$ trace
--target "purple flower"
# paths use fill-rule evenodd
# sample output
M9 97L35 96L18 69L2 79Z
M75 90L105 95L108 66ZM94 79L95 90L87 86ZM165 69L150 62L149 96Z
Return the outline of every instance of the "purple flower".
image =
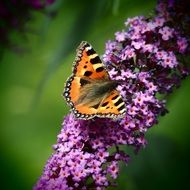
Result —
M186 50L188 46L188 42L186 38L182 37L178 37L177 42L177 43L179 50L180 53L184 53Z
M164 17L160 17L159 16L155 17L154 21L156 26L158 27L162 27L165 22L166 22Z
M115 33L116 39L118 42L122 42L125 41L126 36L124 31L120 32L117 32Z
M117 178L119 174L119 162L122 161L128 164L130 156L119 148L123 145L133 147L136 152L147 144L145 134L149 128L158 123L158 117L167 113L165 104L167 100L157 97L163 97L158 95L171 93L175 87L179 86L181 79L190 74L185 62L183 61L185 56L190 55L190 39L186 32L190 29L190 22L183 23L183 27L177 27L172 19L171 15L175 15L178 18L180 4L179 1L168 1L161 1L157 7L157 14L154 18L136 17L129 19L125 22L127 29L120 32L116 32L115 40L107 42L105 53L103 56L106 66L112 80L120 80L121 84L117 88L123 97L127 108L127 112L124 118L115 120L102 118L96 118L92 120L78 120L71 114L65 117L62 130L58 137L57 143L54 147L55 151L46 164L43 174L34 188L36 190L61 189L59 190L72 189L94 189L101 190L113 185L113 180Z
M173 29L169 28L171 27L165 26L162 28L160 28L158 32L162 35L162 39L167 41L168 39L169 41L169 38L173 37Z
M132 41L131 45L136 49L138 50L144 46L145 42L144 40L141 40L137 41Z
M63 180L64 184L69 187L75 188L77 183L77 188L82 189L82 188L87 189L91 187L94 187L102 189L110 185L111 181L106 177L110 174L114 178L116 178L118 171L118 166L115 160L124 160L128 163L128 155L121 152L117 148L111 155L108 151L109 148L119 144L128 144L128 135L125 129L119 125L116 121L101 119L91 120L87 121L79 120L75 119L73 115L71 114L65 118L61 132L58 136L58 143L54 147L56 152L48 161L46 166L44 170L44 175L40 178L39 182L34 189L48 189L50 186L52 189L56 189L60 188L60 180ZM87 184L83 183L89 179L94 180L94 182ZM102 169L107 166L107 170ZM114 157L117 153L117 159ZM99 124L97 127L97 121Z
M114 161L110 162L112 163L107 167L108 174L109 173L113 179L116 179L118 175L119 169L118 162Z
M134 48L130 46L126 46L122 51L122 52L119 57L122 59L120 60L124 60L129 59L135 56L135 52Z

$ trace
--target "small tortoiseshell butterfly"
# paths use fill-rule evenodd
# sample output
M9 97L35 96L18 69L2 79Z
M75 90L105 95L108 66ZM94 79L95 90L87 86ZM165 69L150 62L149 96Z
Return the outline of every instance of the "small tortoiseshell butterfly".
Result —
M63 94L67 102L71 107L73 112L77 118L84 119L90 119L94 117L115 118L123 116L126 112L126 108L125 104L116 88L119 82L111 80L101 60L98 55L89 43L82 41L77 50L77 53L73 68L73 73L68 79L66 83L64 92Z

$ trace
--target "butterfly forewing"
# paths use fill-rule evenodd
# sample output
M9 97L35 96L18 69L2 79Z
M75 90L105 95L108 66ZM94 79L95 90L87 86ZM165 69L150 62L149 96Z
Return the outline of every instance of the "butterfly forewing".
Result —
M75 76L84 77L88 77L92 79L96 79L109 78L107 71L106 71L102 62L98 55L92 47L91 45L90 45L86 42L82 42L77 50L77 54L76 59L74 63L74 67L73 72L75 75Z

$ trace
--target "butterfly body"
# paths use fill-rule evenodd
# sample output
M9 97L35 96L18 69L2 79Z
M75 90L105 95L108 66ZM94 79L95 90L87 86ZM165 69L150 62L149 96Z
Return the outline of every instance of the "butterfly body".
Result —
M75 103L74 101L74 105L82 104L84 105L88 104L89 106L91 103L92 107L95 101L98 105L98 103L101 102L102 98L103 97L107 98L105 97L109 96L110 92L112 92L116 87L118 82L105 79L96 79L92 80L92 79L90 80L85 80L89 82L84 83L86 84L81 85L81 88L78 100ZM84 80L86 79L82 79L82 81Z
M65 87L64 96L67 102L71 107L73 112L77 118L86 119L90 119L94 117L107 117L111 118L120 117L124 115L126 110L125 105L120 94L116 89L119 83L120 82L111 80L99 57L94 50L91 45L86 42L82 42L77 50L77 55L74 63L73 74L69 78L66 83Z

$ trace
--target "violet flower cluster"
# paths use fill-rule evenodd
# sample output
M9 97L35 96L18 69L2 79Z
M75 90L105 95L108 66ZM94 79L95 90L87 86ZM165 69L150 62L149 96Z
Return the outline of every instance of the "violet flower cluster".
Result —
M132 147L137 151L146 145L145 133L151 127L158 122L158 116L163 115L167 113L164 96L172 92L174 88L179 86L181 80L189 74L186 57L190 54L190 41L189 36L187 36L190 25L184 18L179 27L174 19L180 19L182 14L186 14L186 12L180 12L181 8L180 1L159 1L156 11L156 16L151 19L141 16L128 19L125 23L126 29L115 34L115 40L106 42L106 50L103 58L111 78L114 80L124 81L117 87L126 103L127 112L124 118L116 120L101 118L96 118L92 120L78 120L71 114L65 117L62 130L58 137L57 143L54 147L54 152L47 162L42 175L33 190L87 190L91 189L102 190L110 186L115 186L114 179L118 178L119 170L119 162L122 161L128 164L129 159L129 155L125 152L121 150L122 145L127 145Z
M23 32L24 30L24 26L27 21L31 19L31 11L34 10L44 10L48 5L52 4L55 0L1 0L0 3L0 45L5 47L10 46L11 42L10 41L9 35L11 31Z

